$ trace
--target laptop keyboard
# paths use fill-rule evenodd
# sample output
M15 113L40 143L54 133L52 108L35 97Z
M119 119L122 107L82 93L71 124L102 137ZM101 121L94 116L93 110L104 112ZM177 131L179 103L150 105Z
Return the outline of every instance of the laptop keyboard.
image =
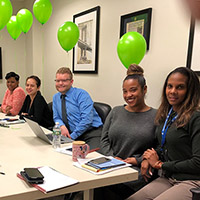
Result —
M72 142L72 140L62 135L61 136L61 143L64 142ZM53 141L53 137L52 134L46 134L46 135L50 141Z
M48 134L46 135L50 141L53 141L53 137L52 134Z

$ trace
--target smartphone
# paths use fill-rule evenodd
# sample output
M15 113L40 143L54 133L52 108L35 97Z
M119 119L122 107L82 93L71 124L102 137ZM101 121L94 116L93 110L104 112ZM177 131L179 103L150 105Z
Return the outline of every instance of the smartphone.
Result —
M45 181L42 179L29 179L29 178L25 172L23 171L20 172L20 173L22 177L23 177L26 182L33 184L41 184Z
M89 161L88 163L99 164L100 164L111 161L111 159L105 157L101 157L101 158L94 159Z
M41 173L37 168L24 168L24 171L28 178L28 179L33 180L39 180L40 178L40 180L44 178L44 177Z

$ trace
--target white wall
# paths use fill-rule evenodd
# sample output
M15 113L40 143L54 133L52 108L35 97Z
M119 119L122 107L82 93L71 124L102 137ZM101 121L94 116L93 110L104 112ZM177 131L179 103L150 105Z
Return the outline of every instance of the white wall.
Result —
M6 82L4 78L7 72L14 71L20 75L20 86L24 87L25 80L26 74L26 68L25 63L27 58L26 51L25 42L26 36L22 33L16 41L14 41L8 33L8 32L5 26L0 32L0 47L2 47L2 64L3 80L0 80L0 102L2 101L6 88ZM15 2L15 4L13 7L13 15L17 15L16 14L23 6L23 2ZM12 3L13 5L13 0Z
M126 70L120 62L118 58L116 49L119 38L120 24L120 16L129 13L147 8L152 7L153 11L151 31L150 48L140 65L144 68L148 86L147 103L153 107L157 107L159 103L161 89L166 76L171 70L177 66L185 66L186 60L187 48L189 32L189 17L182 6L181 0L169 0L165 1L157 0L100 0L51 0L53 7L53 13L50 19L46 24L42 26L34 19L34 23L32 29L26 36L26 47L27 51L26 58L26 70L20 72L23 73L26 71L26 75L33 73L39 75L43 81L43 86L42 91L47 101L51 101L53 95L56 91L54 85L55 73L58 68L62 66L67 66L72 67L72 52L66 53L61 47L57 39L57 31L60 25L67 21L72 21L73 15L99 5L101 7L100 20L99 60L99 71L98 75L75 75L75 86L83 88L90 93L94 101L107 102L113 106L123 104L122 91L122 81L126 75ZM18 45L19 51L17 56L21 56L21 62L24 58L20 49L22 45ZM14 63L13 58L8 54L2 59L10 60ZM30 0L25 5L31 8L34 1ZM12 50L14 43L9 43L8 51ZM24 44L24 36L16 42ZM9 71L9 64L5 64L4 71ZM5 43L10 40L7 35L5 37ZM3 34L6 35L5 30L3 30ZM1 97L3 91L1 86ZM3 40L0 40L0 47Z

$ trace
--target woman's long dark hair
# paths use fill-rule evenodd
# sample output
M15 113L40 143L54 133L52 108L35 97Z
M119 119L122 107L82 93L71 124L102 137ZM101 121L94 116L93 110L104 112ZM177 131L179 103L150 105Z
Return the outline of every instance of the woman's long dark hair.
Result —
M181 67L177 68L171 72L170 72L165 81L162 93L161 102L161 104L158 110L155 120L156 124L159 124L165 120L168 114L169 110L171 106L168 101L166 95L166 89L168 82L169 77L173 74L178 73L179 73L187 77L187 84L186 82L187 88L187 92L184 100L180 106L179 110L178 111L178 117L175 122L176 126L178 127L182 127L186 125L189 121L193 112L199 109L200 95L200 85L199 80L196 74L191 69L184 67Z

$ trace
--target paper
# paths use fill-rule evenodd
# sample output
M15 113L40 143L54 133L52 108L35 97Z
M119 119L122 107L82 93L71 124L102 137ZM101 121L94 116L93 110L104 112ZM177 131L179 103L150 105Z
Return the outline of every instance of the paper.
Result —
M63 147L55 149L57 152L63 153L68 155L72 155L72 145L65 147Z
M25 120L21 119L11 119L13 118L9 119L4 120L4 119L0 121L0 124L5 125L12 125L16 124L25 123Z
M78 158L78 162L74 162L73 165L84 170L94 174L99 175L107 173L115 170L127 167L129 167L132 165L127 163L124 165L120 166L104 170L96 172L85 168L81 166L83 165L89 161L94 159L95 158L91 159L84 159ZM113 157L111 156L105 156L108 158L113 159ZM97 158L103 157L101 156Z

